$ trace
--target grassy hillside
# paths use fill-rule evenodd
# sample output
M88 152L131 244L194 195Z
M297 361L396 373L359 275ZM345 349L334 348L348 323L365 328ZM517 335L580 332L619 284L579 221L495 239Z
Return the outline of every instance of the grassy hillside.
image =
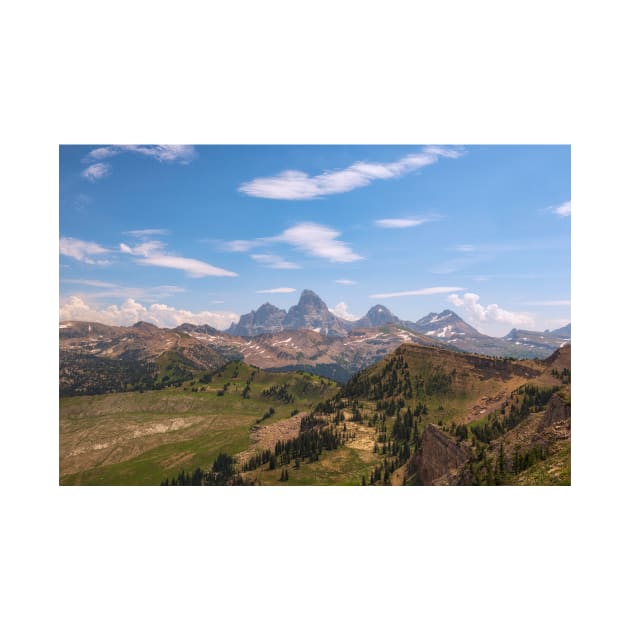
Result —
M234 360L215 372L202 372L178 386L168 386L161 390L69 398L61 400L60 475L62 484L155 484L236 483L280 485L523 484L570 484L570 348L563 349L548 361L517 361L405 344L378 363L352 377L343 388L325 378L302 372L272 373ZM161 369L168 373L168 356Z
M324 378L304 373L268 373L239 362L231 362L214 373L206 372L180 386L151 391L62 398L60 402L60 480L62 484L159 484L166 476L207 465L221 452L233 454L246 449L250 442L250 432L253 426L263 427L288 418L295 413L308 410L320 400L338 392L338 385Z

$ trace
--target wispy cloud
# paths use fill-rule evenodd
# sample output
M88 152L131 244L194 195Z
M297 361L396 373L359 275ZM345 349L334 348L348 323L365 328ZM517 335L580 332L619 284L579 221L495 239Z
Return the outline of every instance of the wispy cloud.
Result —
M184 323L203 324L208 324L218 329L226 329L231 323L239 321L239 314L227 311L205 311L195 312L176 308L160 303L155 303L145 306L132 298L127 299L120 305L113 304L105 307L92 306L81 297L74 295L60 300L59 321L68 320L93 321L111 325L129 326L139 321L149 322L161 327L173 328Z
M338 284L345 285L355 285L358 283L357 282L352 280L346 279L339 279L334 281Z
M98 162L93 164L86 168L81 172L81 176L91 182L95 182L105 177L111 173L111 166L107 163Z
M432 287L421 289L398 292L373 294L368 297L378 299L400 297L432 295L464 290L460 287L449 287L439 286L437 287Z
M348 306L345 302L341 302L333 308L329 308L329 311L338 317L348 321L355 321L361 318L359 316L349 313Z
M94 242L84 241L75 238L67 237L61 237L59 243L59 248L60 254L88 264L109 264L109 261L104 259L95 259L94 257L110 253L110 250Z
M388 229L401 229L419 226L429 222L442 218L437 215L432 215L430 216L411 218L392 218L375 220L374 223L377 227Z
M224 248L234 252L245 252L258 247L268 247L275 243L285 243L311 256L320 257L334 263L340 263L354 262L362 259L362 256L354 252L348 244L339 240L340 232L332 228L312 222L303 222L295 225L285 230L280 234L272 237L263 237L252 240L237 240L226 243ZM263 262L262 255L252 255L253 260L258 260L253 256L259 256L258 262Z
M186 292L186 289L177 286L169 285L162 285L150 287L130 287L114 283L88 279L62 279L62 284L71 284L84 286L92 288L101 289L100 291L90 291L88 294L91 299L102 298L111 298L115 297L122 298L147 299L159 299L177 294Z
M175 269L183 271L192 277L221 276L228 276L233 277L239 274L214 266L200 260L173 255L165 252L165 244L159 241L147 241L133 247L121 243L119 247L121 252L134 256L135 261L137 264Z
M101 147L91 151L83 158L83 162L99 161L112 158L120 154L127 152L136 153L151 157L161 162L169 162L183 164L188 164L197 156L193 146L187 145L111 145L113 146Z
M152 236L168 235L170 232L169 230L160 228L148 228L150 229L131 230L123 232L123 234L132 236L136 238L142 238Z
M330 262L345 263L361 260L362 256L356 253L344 242L337 240L341 233L331 228L316 223L304 222L287 229L278 236L268 240L286 243L312 256L323 258Z
M281 287L279 288L265 289L256 291L257 294L284 294L296 292L296 288L291 288Z
M82 171L81 175L90 181L95 182L110 174L112 170L111 164L102 160L109 160L123 153L135 153L147 156L161 162L187 165L197 156L193 146L185 145L111 145L113 146L100 147L91 151L81 160L85 163L93 163Z
M246 252L256 247L263 245L264 243L259 241L251 240L233 240L235 241L230 241L224 244L224 249L228 251L235 252Z
M523 304L530 306L571 306L571 300L546 300L548 301L542 301L526 302Z
M83 279L62 279L63 283L84 285L87 286L101 288L113 288L119 286L114 283L107 282L95 280Z
M496 304L491 304L485 307L479 303L480 296L473 293L466 293L461 297L456 294L451 295L447 298L455 307L463 307L466 313L467 317L477 324L491 323L507 324L511 326L519 326L530 327L534 326L534 319L529 313L509 311L500 307Z
M313 176L297 170L286 170L274 176L257 178L242 184L238 190L246 195L271 199L300 200L312 199L346 192L369 185L372 181L396 178L434 163L440 158L457 158L464 154L460 149L442 147L428 147L417 153L409 154L397 161L388 163L357 162L344 169L329 171Z
M298 264L285 260L279 256L268 254L253 254L249 257L256 262L260 263L267 267L277 269L297 269L302 268Z
M556 207L552 211L557 215L563 217L571 216L571 201L568 201Z

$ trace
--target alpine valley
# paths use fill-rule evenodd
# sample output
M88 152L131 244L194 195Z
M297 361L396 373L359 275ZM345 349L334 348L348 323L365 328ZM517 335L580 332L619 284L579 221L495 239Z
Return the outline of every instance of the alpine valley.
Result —
M359 319L351 322L335 315L314 291L304 290L297 304L286 311L266 302L222 332L208 325L183 324L168 330L143 321L128 327L81 321L60 321L60 484L139 485L570 485L570 326L541 332L514 329L501 339L482 334L451 310L423 315L415 321L402 320L378 303Z

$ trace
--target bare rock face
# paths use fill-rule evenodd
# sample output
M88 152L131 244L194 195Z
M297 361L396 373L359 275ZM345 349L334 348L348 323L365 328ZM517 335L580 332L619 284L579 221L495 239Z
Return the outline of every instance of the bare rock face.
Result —
M570 411L571 413L571 405L564 400L560 395L554 394L549 401L548 405L543 417L540 422L538 429L541 435L548 440L554 440L570 438L571 428Z
M439 479L445 476L457 474L457 469L468 461L472 454L469 446L464 442L459 442L454 438L441 430L435 425L429 424L422 435L420 446L412 460L411 467L416 473L418 480L424 485L432 485Z
M273 333L282 331L284 327L283 323L287 312L269 303L265 303L256 310L242 316L237 324L232 324L228 330L229 334L248 337L259 335L265 333Z

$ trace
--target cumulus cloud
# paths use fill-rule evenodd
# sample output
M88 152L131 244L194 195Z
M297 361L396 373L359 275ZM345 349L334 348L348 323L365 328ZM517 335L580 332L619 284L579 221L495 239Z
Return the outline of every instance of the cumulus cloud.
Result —
M132 247L123 243L119 244L120 251L133 256L137 264L161 267L182 270L190 276L196 278L210 276L228 276L233 277L238 275L237 273L220 268L199 260L195 259L172 255L165 252L165 244L160 241L146 241Z
M91 182L94 182L101 179L105 177L111 173L111 166L107 163L97 162L84 169L81 173L81 176Z
M296 292L296 288L279 287L281 288L276 288L260 290L255 291L258 294L284 294Z
M333 308L329 308L329 311L338 317L348 321L355 321L361 318L359 316L351 314L348 310L348 305L344 302L340 302Z
M313 199L329 195L346 192L369 185L373 180L384 180L399 177L437 162L440 157L457 158L463 155L462 151L453 148L427 147L421 152L410 154L395 162L385 163L357 162L344 169L329 171L313 176L297 170L286 170L274 176L257 178L242 184L238 190L246 195L272 199L297 200Z
M381 299L388 298L412 296L417 296L432 295L444 293L450 293L454 291L461 291L462 287L449 287L440 286L436 287L432 287L421 289L398 292L373 294L368 297L372 298Z
M302 268L298 264L285 260L279 256L268 254L253 254L249 257L256 262L260 263L267 267L277 269L297 269Z
M172 328L184 323L207 324L221 330L228 328L231 323L239 321L239 314L225 311L204 311L196 312L175 308L165 304L155 303L147 307L133 299L129 298L119 305L114 304L101 308L90 305L78 296L70 296L61 300L59 312L60 321L68 320L93 321L111 325L128 326L140 321L146 321L160 327Z
M457 294L452 294L448 298L453 305L464 309L468 318L479 324L504 324L515 327L532 327L535 325L533 317L528 313L509 311L501 308L496 304L491 304L485 307L479 303L480 296L473 293L466 293L461 297Z
M102 259L97 260L93 256L100 256L111 252L108 249L94 242L84 241L79 239L68 237L61 237L59 243L59 248L60 254L88 264L109 264L109 261Z
M345 285L356 285L357 283L356 281L345 279L339 279L334 281L338 284Z

